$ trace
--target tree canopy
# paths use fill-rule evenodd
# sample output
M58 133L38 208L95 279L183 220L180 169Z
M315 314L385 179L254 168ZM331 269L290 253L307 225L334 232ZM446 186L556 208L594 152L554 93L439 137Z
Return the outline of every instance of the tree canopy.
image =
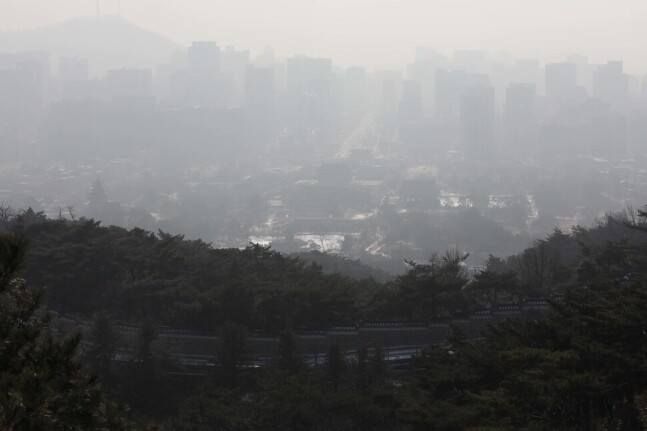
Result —
M131 425L121 418L115 407L103 396L96 378L86 371L81 363L79 349L80 333L75 333L60 339L50 331L48 317L39 312L41 292L28 288L26 281L21 277L27 245L26 240L10 235L0 233L0 428L8 430L131 430Z

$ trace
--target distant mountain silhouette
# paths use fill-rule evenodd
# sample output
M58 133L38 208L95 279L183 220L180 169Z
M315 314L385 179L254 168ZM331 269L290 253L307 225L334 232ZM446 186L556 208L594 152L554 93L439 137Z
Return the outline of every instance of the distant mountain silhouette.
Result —
M35 29L7 32L0 32L0 52L37 51L50 51L54 75L59 57L76 56L89 58L90 76L102 75L106 70L125 67L152 68L161 63L167 62L172 54L182 47L166 38L147 30L116 16L79 18L59 24Z

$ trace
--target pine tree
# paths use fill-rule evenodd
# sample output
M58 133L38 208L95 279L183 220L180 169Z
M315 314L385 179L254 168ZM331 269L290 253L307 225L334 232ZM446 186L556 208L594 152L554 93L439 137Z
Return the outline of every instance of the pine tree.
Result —
M0 233L0 430L97 430L101 429L120 430L130 429L129 425L117 415L114 408L103 397L96 379L84 370L79 360L80 334L76 333L61 339L52 334L48 326L49 318L39 311L41 293L28 288L25 280L20 277L27 245L25 240Z
M331 344L328 350L324 366L325 367L327 380L331 383L332 387L335 392L339 389L341 383L346 374L347 368L347 363L340 345L336 344Z

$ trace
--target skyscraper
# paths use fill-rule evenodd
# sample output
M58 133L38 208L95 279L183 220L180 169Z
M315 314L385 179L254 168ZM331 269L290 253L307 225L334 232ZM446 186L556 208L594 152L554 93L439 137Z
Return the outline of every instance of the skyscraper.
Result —
M344 108L347 115L356 117L364 112L366 100L366 73L364 68L355 67L346 69L346 73L344 79Z
M330 89L332 74L332 60L325 58L313 58L305 56L297 56L287 60L287 75L288 121L293 128L298 129L305 127L317 127L327 122L324 117L329 114L328 110L331 96Z
M88 58L70 57L59 58L59 78L61 82L84 81L88 79Z
M120 99L139 99L152 97L152 72L148 69L118 69L108 71L105 80L106 97L111 100Z
M546 96L554 100L566 100L575 96L577 87L577 83L576 64L564 62L562 63L557 63L547 64L545 70L545 88Z
M220 71L220 49L216 42L212 41L194 41L187 51L187 59L189 71L192 75L217 75Z
M623 72L623 61L610 61L605 64L598 66L595 70L593 76L593 96L599 98L608 103L615 109L622 109L626 106L626 102L628 97L628 85L629 83L627 75Z
M495 93L494 88L488 85L472 85L465 88L461 94L460 103L460 117L461 139L462 147L466 154L473 156L485 156L491 154L494 148L495 120Z
M525 152L533 148L536 136L536 88L534 84L528 83L510 84L507 88L504 108L505 122L505 134L507 150L518 152Z
M274 74L273 68L267 67L256 67L248 64L245 70L245 106L249 135L252 140L252 145L257 148L262 148L271 139L275 120L275 97Z
M184 81L185 90L185 103L191 106L200 106L210 108L226 106L222 79L220 77L220 49L216 42L210 41L197 41L192 44L187 53L188 71L181 76Z
M421 84L416 81L403 81L402 98L399 107L401 121L409 121L419 119L422 115L422 99Z

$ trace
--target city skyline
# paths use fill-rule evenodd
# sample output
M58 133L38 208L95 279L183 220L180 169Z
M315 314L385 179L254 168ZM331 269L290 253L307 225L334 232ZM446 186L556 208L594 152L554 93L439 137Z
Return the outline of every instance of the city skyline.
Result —
M387 214L399 214L415 225L427 218L436 225L448 214L472 208L500 228L504 253L515 253L528 236L544 234L555 226L568 229L614 209L647 201L647 76L635 73L618 57L589 58L576 52L541 61L523 56L505 56L479 49L444 49L433 43L406 52L395 68L346 67L338 58L306 49L305 55L257 50L246 44L231 44L217 36L197 37L185 47L111 14L103 1L99 18L85 18L50 28L0 36L0 156L5 186L0 192L0 201L15 202L19 208L36 207L55 217L61 208L74 207L77 214L117 225L166 229L227 246L243 246L250 241L296 250L303 246L342 250L355 258L397 253L404 240L411 258L421 258L433 250L393 225ZM87 190L98 177L106 181L110 201L88 206ZM477 263L495 250L480 239L470 238L465 244ZM159 187L146 185L150 174ZM249 34L263 40L261 32Z
M230 45L251 50L253 54L261 53L266 46L272 46L279 57L290 57L297 54L331 58L340 66L364 66L370 69L397 68L405 66L418 46L432 46L446 54L456 49L483 49L498 55L505 51L516 57L534 57L545 63L563 60L566 55L576 52L589 56L591 62L602 62L606 60L623 60L627 71L631 73L644 73L647 69L647 49L641 44L642 23L647 15L647 5L633 0L624 0L611 9L602 1L588 2L573 1L566 7L552 0L537 6L525 1L512 3L506 0L497 0L486 3L469 0L422 2L415 0L399 2L397 7L389 0L368 3L360 0L330 2L281 0L270 5L250 0L234 4L196 0L190 2L137 0L126 2L102 0L101 15L120 15L125 19L186 46L193 40L216 40L222 46ZM76 0L44 4L35 0L20 1L1 0L3 14L0 18L0 32L54 25L71 19L96 15L96 1Z

